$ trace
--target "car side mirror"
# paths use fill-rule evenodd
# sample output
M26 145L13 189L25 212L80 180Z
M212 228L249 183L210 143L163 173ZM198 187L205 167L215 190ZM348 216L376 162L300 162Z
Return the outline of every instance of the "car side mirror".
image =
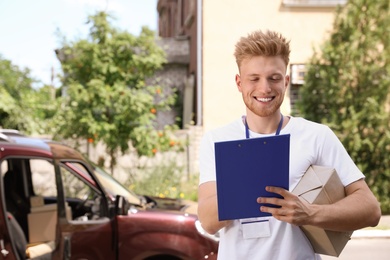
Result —
M128 211L130 207L130 205L125 197L124 197L120 195L116 195L115 205L115 209L116 215L128 215Z

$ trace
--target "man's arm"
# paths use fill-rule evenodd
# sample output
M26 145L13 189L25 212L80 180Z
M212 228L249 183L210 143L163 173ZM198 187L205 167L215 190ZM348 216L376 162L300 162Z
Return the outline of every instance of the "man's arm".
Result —
M263 206L259 207L261 211L271 213L276 219L296 225L311 225L323 228L328 230L343 231L351 231L370 226L376 226L380 220L381 214L379 203L363 179L361 179L345 187L346 197L339 201L333 204L323 205L310 204L292 193L284 189L275 187L267 187L267 191L279 194L285 199L271 198L258 198L258 203L268 203L282 206L279 208L274 208Z
M199 186L198 191L198 217L201 223L203 228L210 234L214 234L224 227L228 225L231 221L219 221L218 218L217 194L216 191L216 181L210 181L204 183Z

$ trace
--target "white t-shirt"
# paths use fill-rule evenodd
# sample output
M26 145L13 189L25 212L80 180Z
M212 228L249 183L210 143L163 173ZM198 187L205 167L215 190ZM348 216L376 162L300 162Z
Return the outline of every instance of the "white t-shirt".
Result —
M233 224L220 230L221 237L219 246L218 259L230 260L235 259L265 259L269 260L278 259L300 260L309 259L320 259L319 255L315 254L309 242L298 226L279 221L272 217L256 218L248 220L234 220ZM281 130L280 135L290 134L290 169L289 190L292 191L310 165L317 165L334 167L339 175L344 186L363 178L364 176L354 163L337 137L329 127L300 118L290 117L288 124ZM210 181L216 181L214 149L214 143L222 141L245 139L245 126L241 118L225 126L208 132L203 136L200 148L200 184ZM275 134L264 135L255 133L250 131L250 138L269 136ZM261 160L258 165L261 167Z

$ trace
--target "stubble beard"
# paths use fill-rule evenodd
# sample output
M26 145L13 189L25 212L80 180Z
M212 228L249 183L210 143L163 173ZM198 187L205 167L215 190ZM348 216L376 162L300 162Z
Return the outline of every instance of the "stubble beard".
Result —
M249 102L244 99L244 102L249 110L256 115L260 117L268 117L274 114L280 108L283 101L284 100L276 97L272 102L273 103L270 107L266 108L263 108L263 109L256 106L258 101L255 101L251 100L251 102Z

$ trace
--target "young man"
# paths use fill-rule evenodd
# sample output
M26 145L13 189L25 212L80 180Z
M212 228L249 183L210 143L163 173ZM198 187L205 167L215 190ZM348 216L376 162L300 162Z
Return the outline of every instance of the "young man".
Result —
M246 115L223 127L206 133L202 140L200 151L200 182L198 194L198 215L204 229L211 234L221 231L218 259L320 259L319 255L315 254L308 240L299 228L300 225L314 225L325 229L339 231L350 231L378 224L381 214L379 204L364 180L364 176L354 163L334 133L326 126L296 117L282 115L280 109L290 78L286 74L290 51L289 42L280 33L256 31L246 37L242 37L235 46L235 56L239 72L235 78L237 87L246 106ZM271 213L273 217L255 219L249 225L241 220L218 221L214 146L215 142L275 135L281 122L281 134L290 134L290 191L294 188L310 165L330 166L335 168L345 188L347 197L331 205L316 205L305 202L287 190L277 187L267 187L267 191L280 195L284 198L257 198L257 202L277 205L280 208L259 206L259 211ZM262 163L259 159L258 168L262 168Z

